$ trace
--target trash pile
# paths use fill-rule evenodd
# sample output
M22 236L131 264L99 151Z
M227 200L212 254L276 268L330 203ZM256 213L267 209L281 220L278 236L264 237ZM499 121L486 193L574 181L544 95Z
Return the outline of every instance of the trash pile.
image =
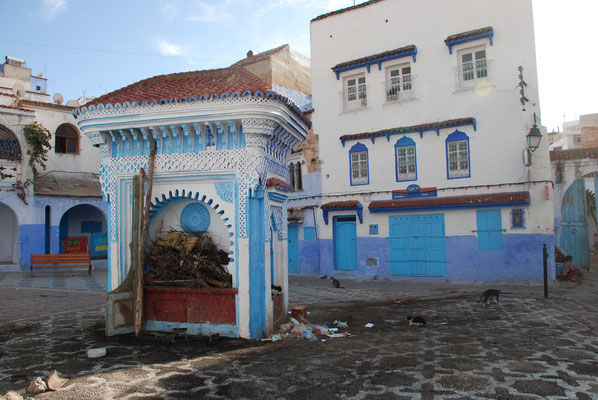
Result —
M26 390L27 394L35 396L48 390L54 391L58 390L64 386L68 380L60 376L60 375L55 369L54 372L46 379L39 377L34 378L30 383ZM24 399L23 395L15 391L8 391L4 396L0 396L1 399L10 400L22 400ZM29 396L24 398L30 398Z
M311 324L306 318L308 314L303 306L293 307L291 312L292 316L288 322L281 325L279 334L275 334L270 338L262 339L262 341L270 341L274 342L280 340L284 337L291 336L299 337L315 342L320 341L324 342L328 338L335 338L348 337L353 336L345 329L348 329L347 322L335 320L332 324L326 323L322 325Z
M232 276L224 266L229 264L229 256L227 252L218 248L213 239L208 233L199 231L185 232L173 230L163 235L149 246L145 259L150 271L144 275L144 283L148 285L173 286L195 288L207 288L211 287L228 288L232 287Z

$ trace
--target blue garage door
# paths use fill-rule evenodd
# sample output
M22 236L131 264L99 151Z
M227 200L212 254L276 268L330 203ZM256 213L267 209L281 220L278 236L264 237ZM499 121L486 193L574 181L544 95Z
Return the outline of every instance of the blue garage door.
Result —
M392 276L435 277L446 277L446 254L444 220L444 214L430 214L426 215L389 216L390 246L390 271Z

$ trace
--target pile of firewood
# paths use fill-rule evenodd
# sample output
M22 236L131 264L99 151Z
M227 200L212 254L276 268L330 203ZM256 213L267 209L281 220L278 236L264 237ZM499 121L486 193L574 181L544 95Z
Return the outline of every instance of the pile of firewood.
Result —
M232 275L223 267L229 263L228 253L218 248L213 239L207 232L192 232L170 231L151 244L144 259L150 270L144 277L144 282L149 285L193 287L197 288L220 287L229 289L232 285Z

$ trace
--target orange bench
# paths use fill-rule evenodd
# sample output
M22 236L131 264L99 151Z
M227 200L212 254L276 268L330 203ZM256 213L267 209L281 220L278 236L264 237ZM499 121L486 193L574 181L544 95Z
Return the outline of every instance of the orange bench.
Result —
M33 276L33 268L70 268L77 267L81 268L83 267L88 268L88 274L91 274L92 268L90 256L89 254L31 254L31 273Z

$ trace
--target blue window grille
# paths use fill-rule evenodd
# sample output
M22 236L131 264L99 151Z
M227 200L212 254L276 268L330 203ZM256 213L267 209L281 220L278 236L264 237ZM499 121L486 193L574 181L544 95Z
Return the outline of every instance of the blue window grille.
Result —
M395 174L397 182L406 181L412 181L417 180L416 153L416 148L414 140L405 136L404 136L395 143Z
M368 150L366 146L358 142L349 150L350 174L350 186L365 185L369 184L369 169Z
M477 225L478 247L479 251L499 251L503 249L502 238L503 231L502 226L501 213L501 209L491 209L487 210L477 210Z
M470 162L469 137L463 131L456 130L448 136L446 140L446 152L447 174L447 179L458 179L471 177Z

